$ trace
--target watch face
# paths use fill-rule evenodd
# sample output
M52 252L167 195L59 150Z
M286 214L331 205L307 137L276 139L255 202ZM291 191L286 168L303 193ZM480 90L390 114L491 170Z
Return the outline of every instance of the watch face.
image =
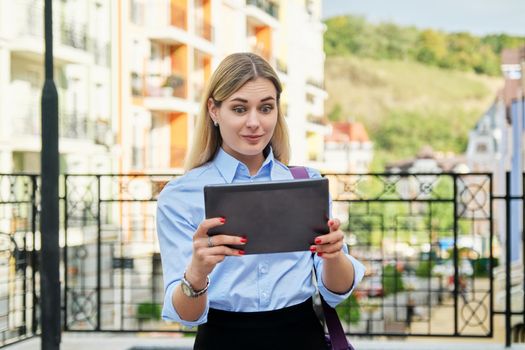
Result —
M183 292L186 296L190 297L194 294L193 293L191 289L185 282L181 283L181 287Z

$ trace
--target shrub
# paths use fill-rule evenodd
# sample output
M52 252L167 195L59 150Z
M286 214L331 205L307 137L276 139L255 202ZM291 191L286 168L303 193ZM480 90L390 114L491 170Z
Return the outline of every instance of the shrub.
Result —
M405 290L405 289L401 274L396 268L395 265L390 265L384 266L383 277L383 288L384 296L391 294L394 294L401 291Z
M146 320L160 320L161 318L161 305L157 303L148 302L145 302L138 304L136 318L141 321Z

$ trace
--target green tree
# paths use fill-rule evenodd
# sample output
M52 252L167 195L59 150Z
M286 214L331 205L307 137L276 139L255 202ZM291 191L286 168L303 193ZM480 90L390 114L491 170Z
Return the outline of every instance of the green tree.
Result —
M433 65L437 65L444 59L447 54L447 41L445 35L439 32L429 29L420 33L419 38L417 44L418 49L417 50L416 59L420 62L429 64Z
M360 311L358 302L354 294L351 294L347 299L337 306L336 310L339 318L347 324L355 324L359 322L360 318Z
M333 108L328 115L328 119L331 121L342 121L343 119L343 113L341 105L338 102Z
M385 296L390 294L394 294L405 290L404 284L402 279L401 274L397 269L395 265L391 264L384 267L383 276L383 292Z

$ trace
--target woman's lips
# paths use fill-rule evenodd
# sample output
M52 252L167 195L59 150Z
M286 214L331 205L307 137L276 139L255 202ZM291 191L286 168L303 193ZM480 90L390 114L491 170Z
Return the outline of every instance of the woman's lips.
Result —
M259 141L262 137L264 135L242 135L243 138L247 140L247 141L251 143L255 143Z

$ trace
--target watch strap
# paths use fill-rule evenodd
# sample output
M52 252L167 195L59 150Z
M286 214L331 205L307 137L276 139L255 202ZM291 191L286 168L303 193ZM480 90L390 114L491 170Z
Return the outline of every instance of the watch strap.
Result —
M195 298L196 298L206 293L210 282L208 275L206 278L206 285L203 289L199 290L195 290L193 286L191 284L186 278L186 272L184 272L182 280L182 284L183 283L187 286L191 293L190 297Z

